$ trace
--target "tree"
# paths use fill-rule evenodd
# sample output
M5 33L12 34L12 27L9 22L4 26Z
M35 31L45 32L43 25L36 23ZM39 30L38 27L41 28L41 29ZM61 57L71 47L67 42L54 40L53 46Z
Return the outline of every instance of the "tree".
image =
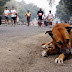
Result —
M4 5L7 4L5 3L11 0L0 0L0 14L2 14L4 9Z
M63 0L65 4L66 8L69 10L70 15L72 15L72 0ZM61 1L62 1L62 0L61 0Z
M69 20L70 16L70 14L69 10L66 6L65 2L64 1L60 1L59 4L58 6L57 4L56 16L62 20L60 21L65 21Z
M46 0L48 1L50 6L52 7L52 6L55 1L56 0Z
M25 14L27 11L28 9L30 11L32 15L31 16L31 20L34 20L32 19L37 18L37 11L40 9L38 7L32 4L26 4L24 0L23 0L20 2L14 1L16 0L12 0L9 2L7 2L5 6L7 6L10 11L13 5L14 6L17 12L21 22L25 22L26 21L26 17Z
M72 0L60 0L59 5L57 5L56 16L62 20L65 21L70 19L70 16L72 16Z
M65 9L66 7L69 11L70 15L72 15L72 0L60 0L60 2L64 2L65 6ZM48 1L50 6L52 6L54 4L55 0L46 0Z

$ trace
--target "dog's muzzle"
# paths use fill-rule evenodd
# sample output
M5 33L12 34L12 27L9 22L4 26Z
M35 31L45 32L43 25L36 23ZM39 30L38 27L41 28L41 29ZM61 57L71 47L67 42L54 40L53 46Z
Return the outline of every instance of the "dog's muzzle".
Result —
M61 48L60 52L65 54L66 55L72 54L72 48L66 48L65 50Z

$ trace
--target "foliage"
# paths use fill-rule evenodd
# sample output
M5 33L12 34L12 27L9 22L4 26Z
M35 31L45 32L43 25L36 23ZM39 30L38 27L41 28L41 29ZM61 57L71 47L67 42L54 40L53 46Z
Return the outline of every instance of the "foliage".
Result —
M65 4L66 7L69 11L71 16L72 14L72 0L63 0ZM62 0L61 0L61 1L62 1Z
M6 6L7 6L10 11L13 5L17 11L18 15L20 19L20 21L25 22L26 20L26 16L25 15L28 9L31 13L33 15L31 16L31 20L35 18L37 18L37 11L40 9L38 7L32 4L27 4L23 1L25 0L20 1L22 2L17 2L14 0L9 1L11 2L7 2Z
M72 13L71 2L71 0L61 0L59 3L59 5L57 5L56 16L62 20L62 21L66 21L69 20Z
M0 0L0 14L2 14L4 9L4 5L7 4L5 3L11 0Z
M52 6L55 1L56 0L46 0L48 1L50 6L52 7Z
M69 11L71 16L72 14L72 0L60 0L60 2L64 2L65 8L67 8ZM52 6L56 0L46 0L48 1L50 6Z

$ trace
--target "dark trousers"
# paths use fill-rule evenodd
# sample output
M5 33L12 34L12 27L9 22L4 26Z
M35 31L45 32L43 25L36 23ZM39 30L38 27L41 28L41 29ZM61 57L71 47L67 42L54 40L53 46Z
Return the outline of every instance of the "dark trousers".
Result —
M30 18L27 18L27 21L29 27L30 22Z
M1 24L1 18L0 20L0 26Z

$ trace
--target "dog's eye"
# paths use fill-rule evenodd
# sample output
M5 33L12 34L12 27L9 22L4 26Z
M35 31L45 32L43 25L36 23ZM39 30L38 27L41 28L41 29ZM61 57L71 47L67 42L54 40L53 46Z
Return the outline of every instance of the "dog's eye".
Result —
M58 44L62 45L62 42L60 41L56 43L58 43Z
M69 39L66 39L66 43L69 43Z

